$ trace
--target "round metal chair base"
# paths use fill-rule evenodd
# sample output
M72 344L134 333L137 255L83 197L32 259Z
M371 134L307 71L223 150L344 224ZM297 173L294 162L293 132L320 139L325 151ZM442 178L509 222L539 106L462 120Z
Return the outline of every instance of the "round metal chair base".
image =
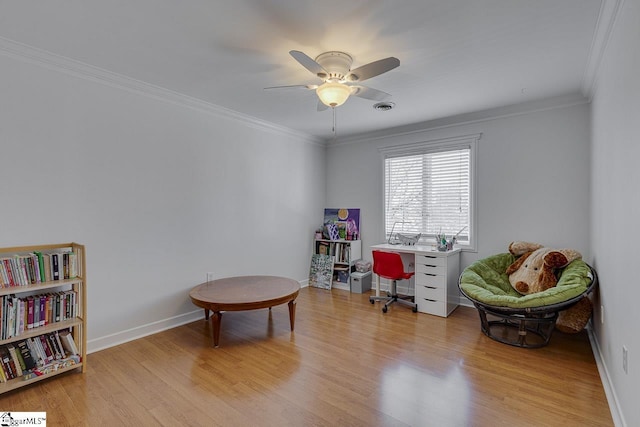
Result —
M481 322L481 329L483 333L493 340L510 345L525 348L537 348L545 346L549 343L552 334L555 327L555 323L558 316L558 312L552 312L530 316L511 314L506 314L490 310L483 306L475 304L479 314Z

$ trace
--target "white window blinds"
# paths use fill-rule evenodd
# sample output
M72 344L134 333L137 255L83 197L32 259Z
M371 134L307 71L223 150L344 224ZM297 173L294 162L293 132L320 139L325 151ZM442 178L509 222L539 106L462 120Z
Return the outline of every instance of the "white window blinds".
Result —
M463 245L470 245L471 227L471 147L442 150L441 151L392 156L388 155L385 159L385 229L387 239L393 227L393 233L399 232L410 234L422 233L422 240L434 238L436 234L445 234L448 238L458 233L458 242Z

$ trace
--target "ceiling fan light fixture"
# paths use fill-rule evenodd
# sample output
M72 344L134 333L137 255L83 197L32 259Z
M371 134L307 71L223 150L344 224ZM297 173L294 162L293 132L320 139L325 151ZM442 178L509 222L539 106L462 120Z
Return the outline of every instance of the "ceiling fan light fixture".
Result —
M326 105L333 108L337 107L345 103L351 93L351 88L344 84L336 82L326 82L317 88L316 92L321 102Z

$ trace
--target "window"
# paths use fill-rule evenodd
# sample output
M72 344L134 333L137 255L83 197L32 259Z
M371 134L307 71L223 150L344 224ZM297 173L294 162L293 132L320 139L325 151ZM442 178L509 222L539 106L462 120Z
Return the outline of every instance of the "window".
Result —
M398 232L409 235L422 234L421 242L435 242L436 234L445 234L448 238L457 234L458 244L464 248L474 249L476 244L475 237L474 204L474 167L476 146L480 134L401 146L383 148L384 172L385 239Z

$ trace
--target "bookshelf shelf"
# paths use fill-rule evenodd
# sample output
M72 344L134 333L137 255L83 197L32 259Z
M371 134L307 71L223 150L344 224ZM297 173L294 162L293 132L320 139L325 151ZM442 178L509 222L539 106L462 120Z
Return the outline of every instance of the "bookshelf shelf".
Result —
M20 293L24 293L32 291L40 291L49 289L54 288L58 288L67 285L74 285L83 282L83 278L78 277L77 278L65 280L44 282L45 283L34 284L23 286L19 286L3 288L0 288L0 296L15 294Z
M0 346L14 342L19 341L30 338L53 332L67 329L82 325L83 323L83 318L76 318L54 323L36 328L31 329L17 336L12 337L8 339L0 340Z
M73 370L86 371L86 268L85 247L77 242L56 244L0 248L0 339L0 394Z
M38 376L26 379L24 377L16 378L0 384L0 394L17 389L30 384L43 380L48 379L54 376L70 371L81 368L82 368L84 372L84 366L83 362L81 362L71 366L61 367L56 370L56 371Z

